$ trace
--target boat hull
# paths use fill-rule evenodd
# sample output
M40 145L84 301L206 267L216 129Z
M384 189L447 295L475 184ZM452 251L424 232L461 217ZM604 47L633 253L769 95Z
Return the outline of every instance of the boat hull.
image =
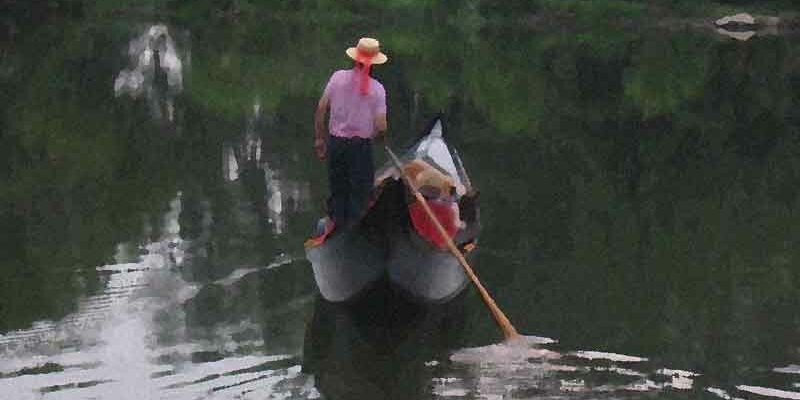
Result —
M385 274L384 252L368 240L360 230L351 230L332 237L320 246L307 248L306 255L312 266L316 283L322 296L327 300L333 302L339 302L351 300L371 286Z
M459 293L467 285L468 279L457 259L449 253L437 249L433 249L431 245L413 233L394 235L391 241L392 247L387 262L387 272L389 281L403 293L415 301L431 303L435 303L447 301Z
M392 229L383 237L377 234L378 229L370 229L363 226L347 231L335 234L317 246L307 247L306 251L307 259L311 262L316 282L323 299L333 302L344 302L353 300L380 280L384 280L410 300L423 303L437 303L447 301L462 291L468 283L468 279L457 259L451 253L435 247L417 235L407 220L398 222L404 229Z
M366 214L353 228L346 230L335 229L330 236L323 235L305 242L307 257L312 265L316 282L323 299L332 302L347 302L356 298L379 281L386 281L393 288L415 302L434 303L447 301L462 291L469 281L456 257L435 244L430 237L424 239L412 220L409 207L414 201L393 165L389 163L376 173L376 200L370 206ZM452 155L442 137L441 123L436 123L428 135L424 136L404 155L405 161L423 160L463 188L470 185L457 156ZM460 211L460 217L454 212L453 222L461 221L454 238L457 247L473 243L479 230L475 191L469 191L452 204Z

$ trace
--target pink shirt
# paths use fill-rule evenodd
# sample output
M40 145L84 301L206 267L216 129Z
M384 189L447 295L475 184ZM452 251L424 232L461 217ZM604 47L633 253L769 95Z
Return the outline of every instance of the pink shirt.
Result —
M349 70L339 70L332 74L325 88L324 93L330 100L331 113L329 123L329 130L331 135L341 137L355 137L370 138L375 135L375 118L380 114L385 114L387 109L385 89L381 83L371 77L367 95L363 95L359 92L358 87L360 76L354 69Z

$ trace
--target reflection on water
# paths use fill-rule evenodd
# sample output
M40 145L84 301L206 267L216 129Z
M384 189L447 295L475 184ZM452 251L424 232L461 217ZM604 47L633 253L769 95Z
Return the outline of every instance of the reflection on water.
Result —
M527 337L523 341L456 351L450 358L452 365L446 376L438 379L437 394L443 398L468 395L478 398L527 398L531 396L546 398L583 397L590 394L593 398L611 398L645 392L690 391L693 387L693 380L698 374L687 371L672 370L663 368L651 369L652 365L644 358L619 354L590 351L560 352L548 349L548 344L555 343L550 339Z
M316 386L326 398L335 399L403 399L430 398L432 373L428 366L446 358L448 351L459 343L464 333L464 299L460 297L444 305L422 307L405 302L399 294L388 292L380 286L354 304L344 305L329 303L320 297L316 299L313 317L307 329L305 341L303 371L314 374Z
M202 336L192 332L193 324L187 318L193 303L209 286L228 288L260 278L278 268L303 268L285 257L267 266L237 269L227 277L202 287L184 281L177 271L184 265L186 244L180 237L178 219L181 209L180 193L172 202L161 227L162 237L131 252L132 244L120 244L116 263L96 268L105 277L103 293L83 299L77 312L59 321L37 323L31 328L0 335L0 392L5 398L18 400L48 398L196 399L213 393L214 398L259 398L283 391L312 398L315 391L308 378L302 375L296 354L265 354L260 322L245 319L205 329ZM301 297L293 300L302 304L308 302ZM289 302L289 310L298 310ZM288 314L280 313L282 320Z
M217 14L200 3L158 2L175 7L175 21L146 25L125 16L87 24L82 19L15 25L14 43L0 43L0 109L0 271L0 399L84 399L445 398L449 399L616 398L796 399L800 390L798 237L800 181L799 41L761 31L743 41L722 37L710 29L620 31L582 22L551 33L539 27L491 26L472 1L451 9L406 10L408 18L296 18L287 22L261 15ZM340 67L342 43L350 43L368 21L382 21L376 33L395 57L379 74L389 94L393 146L410 139L423 115L442 111L481 196L485 228L476 255L476 270L520 331L538 335L516 344L492 344L500 335L472 292L441 307L413 307L381 297L350 308L317 301L309 264L302 259L302 242L320 213L326 191L324 165L313 160L311 113L329 71ZM165 127L181 135L162 135Z
M527 335L515 341L478 347L462 347L465 340L465 300L462 296L444 305L422 307L406 303L396 294L382 292L378 289L354 304L343 306L317 298L312 320L307 329L302 372L313 374L316 387L325 398L338 399L381 398L386 399L430 398L452 399L605 398L634 398L641 394L667 395L671 398L732 398L725 389L709 386L702 373L666 368L644 357L598 351L561 351L555 339ZM779 389L741 385L729 388L742 395L746 392L795 400L798 393ZM799 373L795 366L773 370L782 373Z
M537 398L628 398L647 393L654 393L672 398L712 398L717 397L729 400L752 394L785 399L796 399L800 397L800 393L793 391L786 380L777 375L763 372L751 375L754 380L769 379L773 385L783 385L786 389L759 386L737 385L726 390L711 385L720 383L707 380L702 373L659 367L645 358L597 351L583 351L561 352L549 349L555 342L547 338L525 337L524 341L457 350L450 356L448 368L441 368L440 376L434 379L434 392L438 398L516 399ZM775 372L787 371L776 367ZM736 396L728 393L735 392Z
M165 24L151 25L142 35L131 40L128 46L128 52L130 68L125 68L120 71L114 82L114 91L116 96L129 95L134 98L144 95L148 101L152 117L158 121L166 120L171 123L175 121L175 108L174 97L183 90L184 62L173 37ZM183 57L189 59L188 51L183 51Z
M262 154L274 155L274 150L263 147L271 144L262 140L260 128L263 124L262 106L257 102L252 107L252 114L248 116L245 130L238 143L228 143L223 146L222 155L222 171L224 179L230 182L241 180L251 194L252 200L263 213L267 221L272 227L273 233L279 235L284 233L288 226L287 215L292 215L304 211L311 197L310 185L306 182L300 182L289 179L283 178L280 170L276 167L271 167L269 162Z

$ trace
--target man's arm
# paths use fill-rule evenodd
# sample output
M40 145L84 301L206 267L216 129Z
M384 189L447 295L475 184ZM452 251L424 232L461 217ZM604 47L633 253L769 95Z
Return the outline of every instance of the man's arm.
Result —
M327 95L323 94L319 101L316 109L314 121L315 121L315 139L325 139L325 117L329 104L329 100Z
M386 137L385 133L387 129L387 110L386 93L384 87L379 84L378 87L378 93L375 104L374 113L375 117L374 121L375 131L375 136L381 136L386 141Z
M327 94L323 94L319 101L315 112L314 121L315 130L314 137L314 146L318 159L324 159L326 155L325 130L325 116L330 103Z
M387 129L387 118L385 113L381 113L377 115L375 119L375 123L376 135L380 135L384 133Z

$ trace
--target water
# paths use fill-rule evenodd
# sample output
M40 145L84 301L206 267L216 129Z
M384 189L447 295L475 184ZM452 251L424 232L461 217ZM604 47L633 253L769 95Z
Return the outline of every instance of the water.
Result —
M800 273L797 266L800 172L800 51L793 31L760 32L745 42L729 38L690 19L668 26L642 21L620 28L584 19L558 28L498 22L474 8L412 10L376 8L369 19L343 12L298 12L283 6L271 11L144 7L109 11L100 4L80 10L46 11L47 25L19 13L6 19L0 71L3 133L0 144L0 399L85 399L448 398L489 399L568 398L800 398ZM399 149L437 112L445 111L446 128L481 194L482 236L472 265L525 340L506 344L477 295L469 289L448 304L419 309L379 294L354 310L320 301L301 245L321 212L327 192L324 166L312 157L313 108L329 72L348 65L342 51L365 31L381 39L391 62L375 71L388 90L391 144Z

